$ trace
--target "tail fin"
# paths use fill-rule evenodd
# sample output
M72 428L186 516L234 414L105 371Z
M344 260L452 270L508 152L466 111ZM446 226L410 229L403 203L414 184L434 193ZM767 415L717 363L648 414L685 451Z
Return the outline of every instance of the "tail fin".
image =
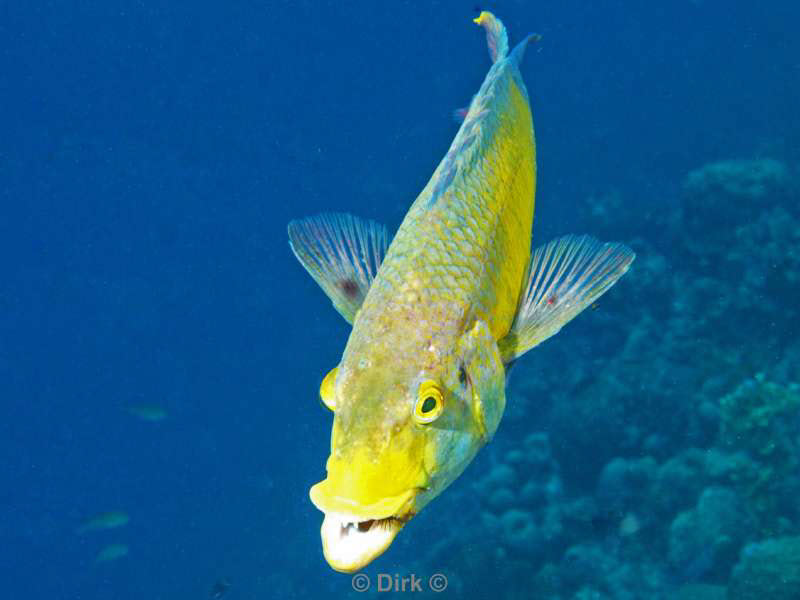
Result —
M515 65L519 66L524 56L527 45L531 42L537 42L541 39L541 35L533 33L526 36L523 40L518 43L512 51L510 57Z
M490 12L486 11L482 11L478 17L472 20L477 24L483 27L486 31L487 42L490 56L493 62L496 63L505 58L508 54L508 38L506 29L502 22ZM517 65L519 65L524 55L525 50L529 42L536 42L541 39L541 35L537 34L529 34L515 47L511 53L511 60Z
M487 42L491 59L495 63L505 58L508 53L508 39L506 29L502 22L498 19L490 12L486 11L482 11L478 17L473 20L476 24L483 27L486 31Z

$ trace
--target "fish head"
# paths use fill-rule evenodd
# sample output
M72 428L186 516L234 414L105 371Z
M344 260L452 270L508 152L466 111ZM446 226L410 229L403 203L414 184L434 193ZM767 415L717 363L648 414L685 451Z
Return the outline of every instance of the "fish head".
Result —
M335 410L326 479L310 488L311 500L325 515L321 531L324 555L329 564L337 571L354 572L364 567L387 549L404 525L457 478L497 428L505 405L505 373L497 345L485 323L478 321L445 351L428 347L420 351L421 360L406 360L398 364L396 352L372 352L366 357L346 352L341 364L327 376L321 389L322 400Z

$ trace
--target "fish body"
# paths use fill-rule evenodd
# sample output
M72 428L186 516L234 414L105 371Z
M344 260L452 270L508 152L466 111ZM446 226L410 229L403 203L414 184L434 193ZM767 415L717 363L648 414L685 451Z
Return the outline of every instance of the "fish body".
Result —
M161 406L153 404L143 404L139 405L134 405L126 407L127 412L145 421L154 422L159 422L164 420L168 415L166 409Z
M101 513L83 522L77 529L77 533L82 534L87 532L119 528L127 525L130 520L130 516L125 511L108 511L110 512Z
M506 365L554 333L610 286L628 267L634 255L622 245L600 244L589 238L565 237L530 254L536 178L536 152L531 109L519 66L529 36L509 54L505 27L492 15L484 11L475 21L485 28L493 63L448 152L408 212L387 250L385 229L344 215L319 217L289 224L290 243L298 259L329 295L338 311L354 325L340 362L324 379L319 394L334 414L327 478L310 489L311 500L325 515L321 531L324 555L334 570L356 572L384 551L409 520L457 478L497 429L505 407Z
M365 323L355 327L348 348L356 352L373 327L384 329L399 340L385 340L389 346L406 337L405 329L416 329L396 317L428 321L432 329L425 333L437 337L459 336L460 322L468 318L484 321L496 339L502 338L509 330L515 316L529 258L536 180L535 147L532 119L527 93L517 64L524 47L520 47L515 53L494 63L470 106L464 121L446 156L409 211L398 231L363 304L359 317ZM444 315L447 325L440 321Z
M103 548L98 554L95 560L96 564L111 562L128 555L129 551L129 547L127 545L119 543L114 543Z

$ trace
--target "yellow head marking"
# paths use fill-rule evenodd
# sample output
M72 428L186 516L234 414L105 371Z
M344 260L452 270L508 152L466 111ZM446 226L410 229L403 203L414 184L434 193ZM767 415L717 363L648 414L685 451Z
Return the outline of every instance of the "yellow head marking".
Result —
M323 380L320 386L320 397L325 406L332 411L335 411L335 405L334 386L338 369L338 365L328 373Z

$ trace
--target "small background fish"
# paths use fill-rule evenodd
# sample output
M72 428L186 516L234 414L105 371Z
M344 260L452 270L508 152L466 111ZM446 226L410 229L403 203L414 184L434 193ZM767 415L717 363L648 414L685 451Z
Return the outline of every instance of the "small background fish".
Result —
M77 534L83 534L88 532L111 529L115 529L127 525L130 520L129 514L123 511L112 511L101 513L87 520L76 529Z
M96 557L95 562L97 564L107 563L118 560L128 555L129 551L129 547L125 544L119 543L114 543L103 548Z
M210 600L218 600L225 596L230 588L232 584L231 579L224 577L215 582L211 588L209 595Z
M133 405L125 407L126 412L145 421L154 422L159 422L164 420L168 415L167 410L161 406L153 404L142 404L138 405Z

